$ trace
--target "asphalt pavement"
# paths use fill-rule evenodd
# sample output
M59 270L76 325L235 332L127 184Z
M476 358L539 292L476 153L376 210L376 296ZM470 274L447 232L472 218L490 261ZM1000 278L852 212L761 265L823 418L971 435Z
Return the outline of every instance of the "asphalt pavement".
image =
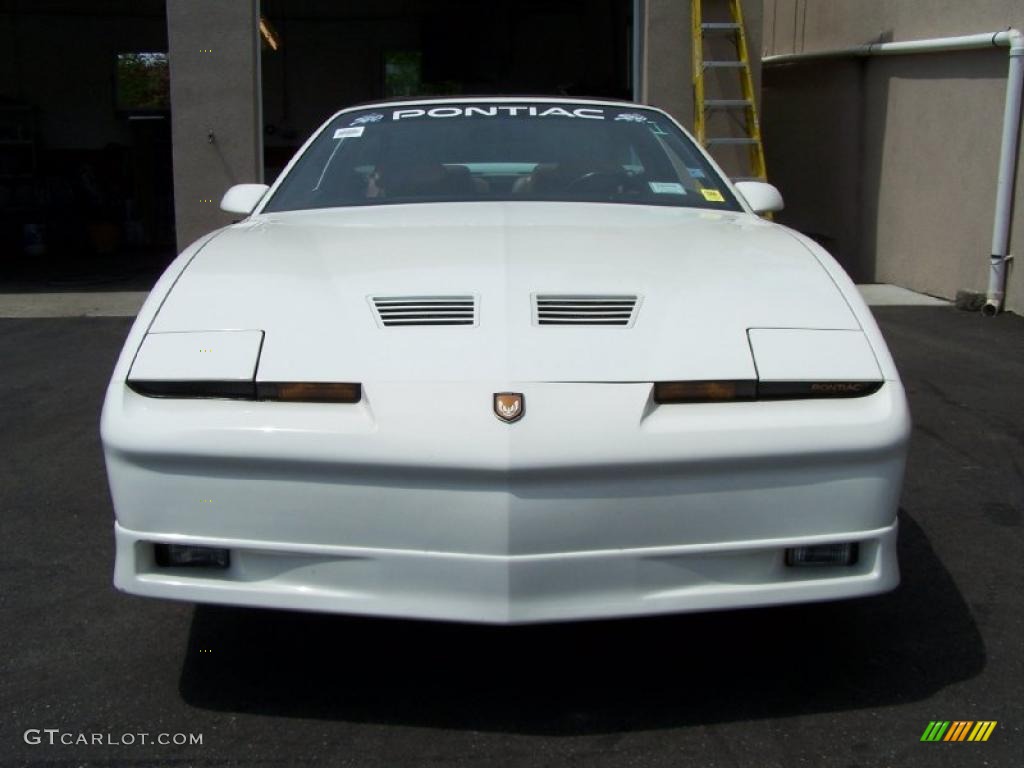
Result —
M97 431L101 397L130 320L126 318L2 319L0 332L0 765L634 766L1024 766L1024 539L1024 319L1009 314L991 320L945 307L884 307L876 310L907 386L916 426L899 522L903 585L886 596L838 603L636 620L509 628L365 619L189 605L123 596L111 588L112 514ZM994 720L999 723L986 743L922 743L919 738L931 720ZM202 738L202 744L140 744L143 732L149 742L165 734Z

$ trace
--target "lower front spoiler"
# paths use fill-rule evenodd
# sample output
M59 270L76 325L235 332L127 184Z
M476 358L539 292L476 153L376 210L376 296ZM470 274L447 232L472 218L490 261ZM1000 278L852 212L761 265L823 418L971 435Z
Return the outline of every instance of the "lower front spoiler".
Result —
M504 556L261 542L142 533L115 526L117 553L114 583L119 590L138 595L206 603L351 614L498 624L515 624L665 614L853 598L889 591L900 583L896 552L897 523L889 527L840 535L720 543L514 556ZM231 561L228 569L168 568L156 564L153 543L179 543L230 549ZM785 565L784 550L788 547L855 541L859 546L859 560L851 566L792 568Z

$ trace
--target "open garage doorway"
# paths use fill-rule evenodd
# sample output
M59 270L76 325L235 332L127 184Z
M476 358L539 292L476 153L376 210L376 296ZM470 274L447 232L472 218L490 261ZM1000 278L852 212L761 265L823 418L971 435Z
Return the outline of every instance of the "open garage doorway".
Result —
M262 0L262 100L265 180L270 183L309 134L328 116L342 107L377 99L424 95L556 95L631 98L635 84L633 0L496 0L484 3L474 0L388 0L339 2L335 0Z
M0 209L0 287L7 289L133 284L147 287L174 255L174 213L165 0L108 0L102 3L65 0L0 0Z

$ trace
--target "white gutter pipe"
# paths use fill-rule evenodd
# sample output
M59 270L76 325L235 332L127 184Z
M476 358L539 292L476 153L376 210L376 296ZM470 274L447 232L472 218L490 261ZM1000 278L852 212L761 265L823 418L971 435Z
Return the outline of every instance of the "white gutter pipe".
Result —
M1001 309L1004 301L1008 262L1012 257L1008 252L1014 179L1016 172L1019 134L1024 86L1024 34L1013 27L999 32L899 42L873 43L850 48L813 52L774 55L763 57L762 64L769 65L820 59L878 56L923 53L937 53L998 47L1008 47L1009 61L1000 156L996 192L996 199L987 298L983 311L988 317L997 314Z

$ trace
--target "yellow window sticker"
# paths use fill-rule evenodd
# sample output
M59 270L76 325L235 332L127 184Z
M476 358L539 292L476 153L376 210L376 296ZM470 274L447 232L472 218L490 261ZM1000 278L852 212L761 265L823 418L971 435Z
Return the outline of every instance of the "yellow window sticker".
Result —
M700 191L706 201L713 202L725 202L724 198L721 192L715 189L702 188Z

